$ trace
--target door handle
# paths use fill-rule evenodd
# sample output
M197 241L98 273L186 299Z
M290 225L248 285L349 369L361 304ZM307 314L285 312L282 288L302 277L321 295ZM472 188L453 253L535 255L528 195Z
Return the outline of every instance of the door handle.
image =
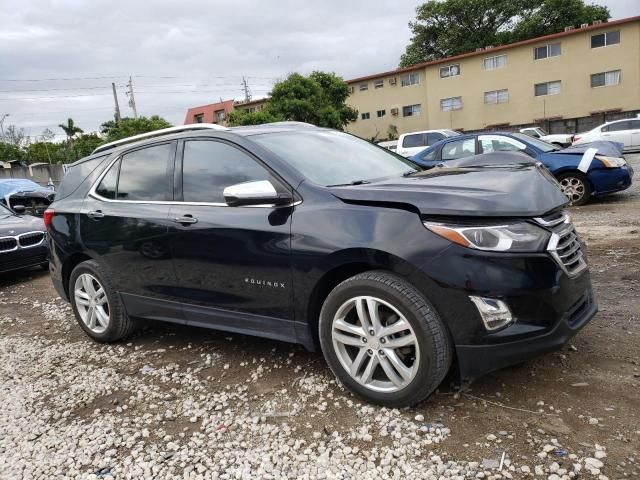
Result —
M178 223L183 225L194 224L198 222L197 218L196 218L191 215L185 215L181 217L177 217L172 220L176 223Z
M104 213L100 210L95 210L97 211L89 211L87 214L88 217L94 219L104 218Z

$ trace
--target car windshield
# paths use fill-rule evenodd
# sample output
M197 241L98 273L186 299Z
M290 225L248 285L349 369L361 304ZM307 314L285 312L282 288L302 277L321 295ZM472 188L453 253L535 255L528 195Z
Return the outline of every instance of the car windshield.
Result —
M279 156L315 184L326 186L344 185L369 182L378 179L403 175L421 168L409 160L387 150L351 135L340 132L327 130L307 130L259 134L252 136L252 140Z
M8 208L4 205L0 203L0 217L4 217L14 215L14 212Z
M532 145L537 148L541 150L545 153L561 149L556 146L534 137L521 133L513 133L512 135L517 138L524 141L524 142Z
M452 136L456 136L461 135L459 132L452 130L443 130L443 131L446 135L450 137Z

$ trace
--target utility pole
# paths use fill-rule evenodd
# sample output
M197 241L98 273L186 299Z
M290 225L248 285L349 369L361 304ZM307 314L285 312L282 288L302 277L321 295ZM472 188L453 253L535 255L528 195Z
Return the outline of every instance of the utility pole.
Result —
M112 87L115 105L115 120L117 124L121 119L120 111L119 106L118 100L116 92L116 87L114 82L112 82Z
M243 77L242 82L242 84L244 92L244 98L245 102L247 102L251 101L251 95L248 83L245 77Z
M2 140L4 140L5 136L5 135L3 127L4 120L9 116L8 112L7 114L3 114L1 118L0 119L0 131L2 136Z
M129 105L132 109L134 114L134 118L137 119L138 118L136 106L135 101L132 78L130 75L129 82L127 85L128 89L126 93L129 97L129 101L128 103Z

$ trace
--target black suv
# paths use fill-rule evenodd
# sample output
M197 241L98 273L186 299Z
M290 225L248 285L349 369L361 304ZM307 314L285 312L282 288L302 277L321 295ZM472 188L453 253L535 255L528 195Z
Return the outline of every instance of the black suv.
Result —
M177 127L106 145L72 165L45 217L51 244L51 276L60 295L70 300L80 326L93 339L107 343L131 335L138 319L159 320L256 335L301 344L312 350L320 347L332 371L349 389L371 401L390 406L412 405L426 397L438 386L453 365L462 382L559 347L592 318L597 309L580 240L562 207L568 202L547 170L516 154L502 153L502 167L435 168L426 172L400 156L344 133L293 122L230 129L206 125Z

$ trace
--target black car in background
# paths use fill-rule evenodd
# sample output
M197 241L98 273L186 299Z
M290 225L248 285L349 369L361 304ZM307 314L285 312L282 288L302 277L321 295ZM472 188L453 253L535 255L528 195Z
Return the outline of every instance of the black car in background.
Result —
M177 127L102 146L94 154L73 164L45 215L51 246L51 277L58 292L71 303L80 326L96 341L111 342L132 334L138 319L159 320L256 335L301 344L311 350L320 348L333 372L348 388L371 401L390 406L412 405L430 395L453 365L462 382L561 346L593 317L597 309L582 245L564 209L567 200L547 171L517 154L501 168L439 168L423 171L411 161L345 133L293 123L276 124L228 129L209 125Z
M25 207L16 207L17 213L0 204L0 272L4 272L38 266L48 268L48 244L46 240L46 232L43 219L29 215L18 215L23 212Z

